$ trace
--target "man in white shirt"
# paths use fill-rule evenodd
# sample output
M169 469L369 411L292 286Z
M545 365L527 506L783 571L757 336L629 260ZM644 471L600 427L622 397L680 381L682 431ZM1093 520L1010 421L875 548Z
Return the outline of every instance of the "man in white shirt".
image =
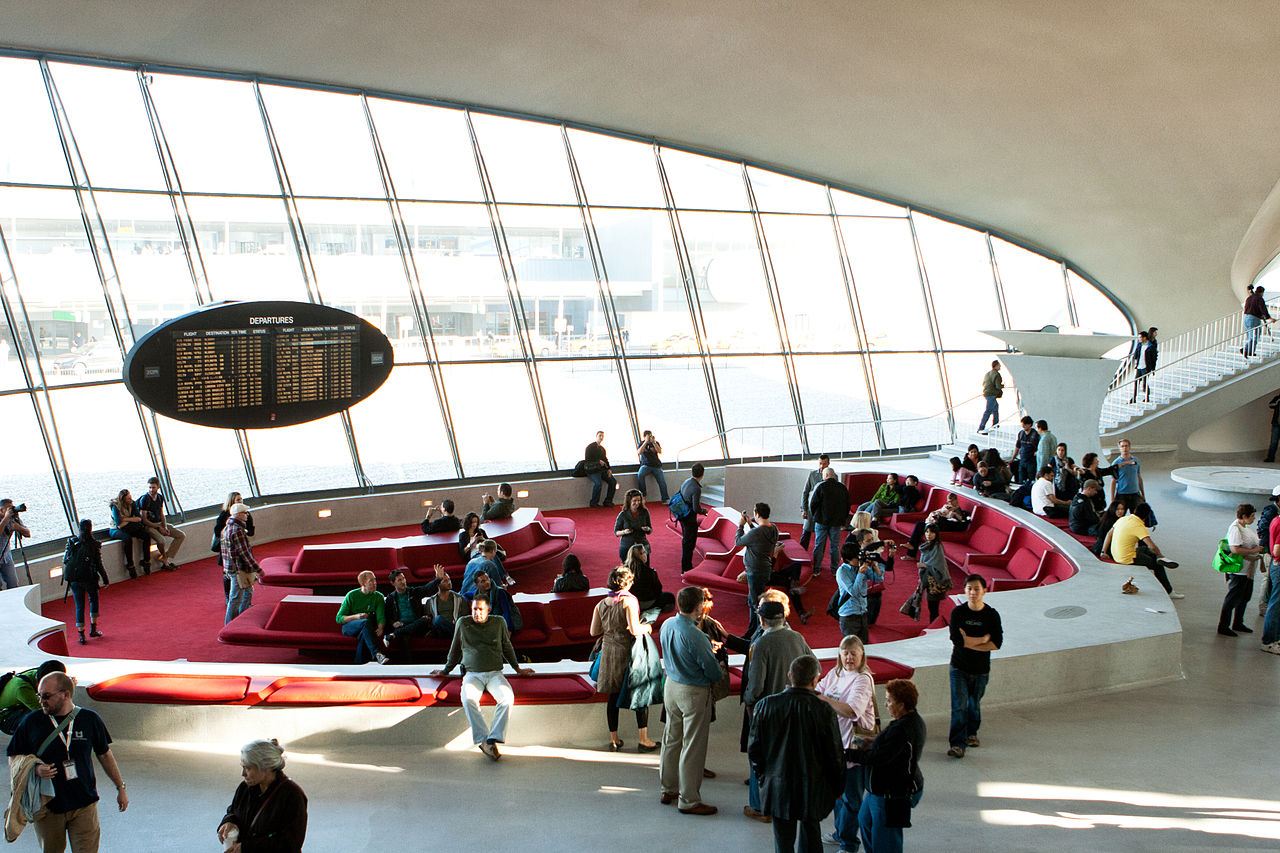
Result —
M1053 469L1047 465L1039 469L1038 477L1031 490L1031 505L1034 513L1043 517L1052 518L1067 518L1069 502L1058 498L1055 492L1053 480Z

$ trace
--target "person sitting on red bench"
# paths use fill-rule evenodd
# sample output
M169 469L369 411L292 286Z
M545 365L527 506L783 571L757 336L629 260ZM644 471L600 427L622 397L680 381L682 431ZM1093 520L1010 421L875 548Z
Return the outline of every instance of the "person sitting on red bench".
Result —
M385 599L377 591L377 582L375 573L367 570L359 573L357 579L360 586L346 594L335 617L343 635L356 638L355 664L362 664L375 660L381 664L386 664L390 658L379 649L379 638L383 635L385 620Z
M1046 465L1039 470L1036 481L1031 487L1030 501L1032 511L1037 515L1048 518L1067 518L1070 501L1059 499L1055 493L1053 479L1053 467Z
M402 652L407 654L412 638L426 635L432 630L433 620L424 610L423 598L434 594L441 583L441 578L447 579L443 566L437 563L434 567L436 578L427 584L409 588L406 572L402 569L395 569L390 574L393 590L385 596L385 619L387 630L383 637L383 644L390 650L396 643Z
M958 497L955 493L948 493L944 506L933 511L923 520L916 523L910 536L905 558L913 560L917 558L918 550L923 540L926 526L931 524L937 527L938 531L963 531L969 523L969 514L959 506Z

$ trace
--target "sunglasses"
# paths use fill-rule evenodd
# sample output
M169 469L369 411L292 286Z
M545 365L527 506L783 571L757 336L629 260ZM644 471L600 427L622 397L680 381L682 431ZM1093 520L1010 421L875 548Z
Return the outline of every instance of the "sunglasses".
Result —
M38 693L37 695L39 700L45 701L49 700L59 695L66 691L57 691L55 692L50 692Z

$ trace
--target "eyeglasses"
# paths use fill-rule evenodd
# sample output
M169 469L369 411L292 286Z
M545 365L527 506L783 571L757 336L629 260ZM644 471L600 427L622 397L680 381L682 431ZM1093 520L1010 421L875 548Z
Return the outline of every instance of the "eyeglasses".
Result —
M39 700L45 701L49 700L59 695L66 691L57 691L55 692L50 692L38 693L37 695Z

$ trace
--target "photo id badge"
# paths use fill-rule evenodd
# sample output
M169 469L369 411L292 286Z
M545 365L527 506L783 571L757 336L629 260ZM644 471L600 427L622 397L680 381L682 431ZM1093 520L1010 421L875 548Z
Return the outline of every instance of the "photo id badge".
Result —
M63 766L65 777L68 781L77 779L76 767L74 761L69 760L63 763Z

